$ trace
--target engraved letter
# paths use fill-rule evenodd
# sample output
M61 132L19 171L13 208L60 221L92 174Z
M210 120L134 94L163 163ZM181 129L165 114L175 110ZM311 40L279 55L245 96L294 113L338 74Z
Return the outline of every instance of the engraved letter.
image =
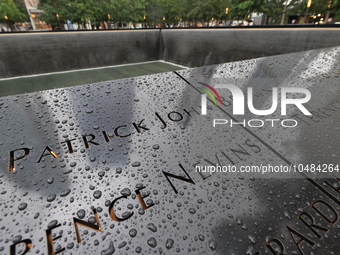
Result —
M146 209L151 207L155 204L153 203L150 205L148 207L144 201L144 198L148 197L150 195L143 196L140 194L140 190L144 189L145 188L144 186L140 188L136 190L135 189L135 193L136 193L139 200L141 204L143 209L146 210Z
M138 125L135 123L133 123L133 125L138 133L142 132L141 131L140 128L146 130L150 130L144 126L141 126L141 125L144 120L145 119L141 120L139 124ZM157 113L156 114L157 116Z
M298 249L302 255L304 255L304 254L300 247L300 244L305 241L306 242L310 245L313 246L315 245L315 243L295 230L291 228L288 225L287 228L290 233L290 235L291 235L294 242L297 246ZM293 235L293 233L296 237L297 236L300 238L297 242L296 240Z
M66 143L68 148L68 153L72 154L73 152L73 150L71 142L72 141L76 140L75 137L74 139L63 141L65 142L60 142L62 143Z
M324 201L320 200L316 201L310 206L314 209L331 225L334 225L338 220L338 215L336 211L330 205ZM320 209L316 207L317 202L325 205L333 213L334 217L333 218L335 219L331 219L323 213L322 213Z
M80 232L79 234L78 224L82 226L84 226L100 232L102 232L102 229L101 229L99 220L98 215L96 209L93 209L94 216L97 224L93 224L86 221L81 220L76 218L73 218L74 222L75 229L77 238L77 242L80 243L81 241Z
M52 229L56 228L61 226L61 224L59 224L46 230L47 243L48 249L48 254L51 255L55 255L59 253L64 251L65 249L64 247L56 252L55 253L54 248L53 241L54 241L61 238L62 236L60 235L56 237L53 240L52 233Z
M11 245L10 248L10 255L16 255L16 248L15 250L16 245L20 243L24 243L25 245L25 251L20 255L23 255L27 253L32 247L32 241L29 239L23 239L25 240L21 240L21 241Z
M11 171L15 171L14 161L25 158L26 157L27 157L30 151L30 149L26 148L22 148L18 149L15 150L11 151L10 152L10 160L9 169L10 173ZM16 153L13 153L20 150L23 150L24 151L24 155L22 155L18 157L15 158L14 154Z
M281 241L280 241L277 239L273 239L269 240L266 244L267 248L271 251L273 255L284 255L284 246ZM277 249L273 248L272 244L275 243L280 250L278 254Z
M119 126L114 130L114 134L118 137L123 137L121 138L126 137L127 137L131 135L131 133L130 133L126 135L122 135L118 133L118 130L123 127L128 127L125 125L121 125L123 126Z
M84 141L85 145L86 148L90 148L89 142L90 143L95 145L99 145L99 143L92 141L95 139L95 135L91 134L87 135L84 135L82 136ZM87 140L87 138L89 135L92 139L91 140Z
M59 158L59 156L52 150L51 150L49 146L46 146L37 163L40 163L42 158L42 157L46 156L51 155L55 158ZM46 154L44 154L47 149L48 153Z
M328 231L327 229L320 226L314 224L314 220L312 216L309 214L305 212L302 212L298 217L318 238L321 238L321 236L315 229L315 228L326 232ZM309 224L302 216L307 216L310 222Z
M133 212L129 215L124 218L120 218L115 214L114 209L114 204L120 199L125 198L126 200L127 196L123 195L124 196L119 197L114 200L113 201L110 205L109 208L109 212L111 219L112 219L119 222L122 221L129 219L134 213Z
M167 172L163 171L163 173L173 189L174 189L174 190L177 195L178 191L177 190L169 179L169 177L170 177L183 181L188 182L194 184L195 184L194 182L185 170L181 164L179 164L179 165L185 173L188 178L187 178L180 176L175 175Z
M158 113L156 112L155 114L162 123L163 125L164 126L160 128L163 129L167 127L167 124L166 123Z

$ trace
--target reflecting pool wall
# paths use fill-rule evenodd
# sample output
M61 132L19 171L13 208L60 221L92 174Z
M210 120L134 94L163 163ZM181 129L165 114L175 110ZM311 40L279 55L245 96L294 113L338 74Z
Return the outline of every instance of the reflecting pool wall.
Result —
M282 29L264 28L224 29L164 29L109 31L80 31L12 34L14 33L0 33L0 78L62 71L142 62L158 60L162 60L190 67L195 67L249 59L287 53L335 46L339 46L340 28L289 28Z

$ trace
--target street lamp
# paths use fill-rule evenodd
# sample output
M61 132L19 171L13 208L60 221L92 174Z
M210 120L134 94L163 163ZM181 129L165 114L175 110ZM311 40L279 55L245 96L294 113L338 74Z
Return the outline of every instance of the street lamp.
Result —
M55 15L58 21L59 30L61 30L61 25L59 15L58 13L56 14Z
M304 19L304 23L306 23L309 9L311 7L312 1L313 0L308 0L307 5L306 11Z
M4 17L6 21L6 25L7 27L11 27L8 21L8 16L6 15L4 15ZM8 28L7 29L8 31Z
M227 6L225 9L226 18L224 24L225 25L226 25L228 20L229 14L228 16L229 12L229 8Z

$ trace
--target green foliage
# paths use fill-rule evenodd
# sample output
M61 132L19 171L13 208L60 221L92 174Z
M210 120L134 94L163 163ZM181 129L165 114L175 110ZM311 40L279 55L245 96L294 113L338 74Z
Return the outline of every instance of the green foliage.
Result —
M70 2L66 0L55 0L57 1L49 0L40 0L38 7L38 9L44 10L44 11L40 16L39 18L49 24L53 25L57 25L59 23L59 19L62 23L66 23L69 16L69 14L72 10L71 9Z
M279 24L282 16L285 0L101 0L97 1L93 0L41 0L38 8L45 11L41 17L45 22L52 24L64 23L68 20L78 23L84 23L89 20L93 23L97 23L110 20L116 22L120 22L147 23L153 26L157 24L175 24L181 21L198 22L208 22L213 18L216 20L240 20L245 19L253 13L262 13L267 15L273 23ZM287 8L286 15L293 14L305 14L307 0L292 0ZM313 0L309 13L319 13L326 14L329 0ZM340 17L340 0L333 0L331 12L335 13ZM226 15L226 7L230 11ZM13 1L11 0L0 0L1 1Z
M16 4L13 0L0 0L0 22L8 22L12 23L17 22L22 22L26 20L28 18L27 13L28 12L24 13L19 10L17 5ZM6 18L7 16L7 20Z
M147 1L145 0L128 0L127 3L128 1L127 5L130 6L129 11L129 17L130 17L129 21L131 21L135 23L144 21L143 20L143 18L146 12Z
M271 19L271 23L278 24L281 22L281 19L283 12L284 5L283 4L287 1L285 0L272 1L270 0L264 0L263 3L261 10L262 13L266 13Z
M226 15L225 9L231 4L227 2L229 1L223 0L211 0L207 1L196 1L192 3L191 2L191 7L189 12L188 13L189 21L198 21L207 22L213 18L217 20L223 20L227 18L227 13Z
M335 14L335 21L340 21L340 0L336 0L338 1L334 1L334 3L331 8L331 9L329 10Z
M149 0L146 9L146 18L145 22L147 22L152 26L154 26L159 23L160 24L164 15L163 11L158 0Z
M24 0L13 0L14 4L15 3L17 8L24 16L21 17L24 19L20 21L28 21L29 19L29 17L26 7Z
M39 4L38 9L44 10L40 18L47 23L54 25L58 24L59 22L66 23L68 19L73 22L82 24L89 20L94 21L100 20L103 11L100 5L96 1L90 0L75 0L71 1L65 0L41 0Z
M245 0L247 1L241 0L230 0L229 2L230 8L229 15L234 19L241 19L239 20L245 19L250 15L253 13L261 13L263 10L265 0Z
M167 23L169 24L173 23L177 23L182 17L186 15L186 10L187 10L186 6L187 4L185 0L159 0L159 8L161 12L162 15L162 19L163 23Z
M330 8L328 8L330 0L312 0L312 3L308 11L308 14L313 15L317 15L319 14L326 15L327 11L329 10L331 14L333 14L335 18L335 20L339 21L340 17L340 0L333 0L331 3ZM307 0L301 1L299 1L295 0L297 1L291 3L287 13L290 14L299 14L303 15L306 13L307 5Z

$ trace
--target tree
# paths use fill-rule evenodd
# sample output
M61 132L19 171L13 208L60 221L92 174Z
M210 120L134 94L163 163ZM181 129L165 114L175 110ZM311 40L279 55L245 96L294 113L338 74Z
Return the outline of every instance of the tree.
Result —
M178 23L182 17L186 15L187 6L187 2L184 0L159 0L160 9L162 16L162 21L163 25L167 24Z
M155 27L157 23L158 24L162 23L162 19L164 15L163 12L161 5L159 0L148 0L148 4L146 7L146 22L152 26Z
M100 21L103 19L102 15L103 11L99 2L92 0L71 0L73 1L65 0L41 0L39 4L38 9L45 11L41 14L40 18L47 23L54 25L65 23L67 23L68 20L74 23L82 24L83 28L88 21L95 22Z
M122 23L131 21L129 19L129 14L130 12L128 6L128 1L126 0L115 0L114 2L113 0L112 8L113 20L119 22L120 26L122 26Z
M97 1L89 0L76 0L71 2L71 4L72 16L69 20L83 25L83 26L88 22L90 21L95 22L99 21L102 19L101 15L103 11L102 10L99 5Z
M0 0L0 22L3 23L7 24L10 28L16 22L22 22L26 20L28 18L27 13L25 14L20 11L17 7L17 6L13 0Z
M17 9L25 16L24 21L28 21L29 19L29 17L26 7L24 0L13 0L13 1L16 5Z
M263 3L261 10L262 13L266 14L272 24L280 24L283 13L284 5L285 4L287 0L278 0L274 1L270 0L264 0ZM293 1L290 3L293 4Z
M321 14L325 16L326 16L328 10L335 16L335 20L340 19L340 0L331 0L333 1L327 0L312 0L311 5L308 11L308 14L316 15ZM289 14L299 14L304 15L306 12L307 4L307 0L303 0L305 1L296 1L296 3L290 5L292 6L289 10Z
M246 18L253 13L262 13L264 0L245 0L247 1L241 0L229 0L229 7L230 5L229 11L229 15L234 19L238 19L242 20Z
M274 24L280 24L284 8L284 4L288 0L102 0L98 1L92 0L41 0L38 8L44 11L41 17L45 22L54 25L65 23L69 20L74 23L84 24L90 21L95 25L102 21L108 21L112 20L118 22L148 23L149 25L164 24L162 25L177 23L181 20L193 22L208 22L212 19L219 20L225 20L230 17L231 19L242 20L247 18L254 13L262 13L270 17L270 22ZM325 16L327 12L331 13L340 19L340 0L313 0L312 4L309 10L310 14L321 14ZM286 15L293 14L298 14L305 15L307 0L290 0ZM0 0L4 2L14 1L12 0ZM230 12L226 15L226 8Z
M129 12L128 17L129 15L129 21L133 22L134 23L134 27L136 27L136 23L144 21L143 20L143 18L146 12L147 2L146 0L128 0Z
M208 21L212 18L213 8L210 3L210 1L200 1L202 0L195 2L193 5L193 9L188 13L190 20L191 20L195 22L197 21L201 21L202 23Z
M228 7L228 1L226 0L212 0L213 12L213 17L218 20L226 20L228 16L226 12L226 8Z
M63 23L67 23L67 20L70 20L73 16L71 8L71 2L66 0L40 0L38 7L38 9L45 11L38 17L43 21L54 26L59 24L59 26Z
M338 1L334 1L330 7L330 9L329 9L332 14L332 11L335 15L335 21L340 21L340 0L336 0Z

